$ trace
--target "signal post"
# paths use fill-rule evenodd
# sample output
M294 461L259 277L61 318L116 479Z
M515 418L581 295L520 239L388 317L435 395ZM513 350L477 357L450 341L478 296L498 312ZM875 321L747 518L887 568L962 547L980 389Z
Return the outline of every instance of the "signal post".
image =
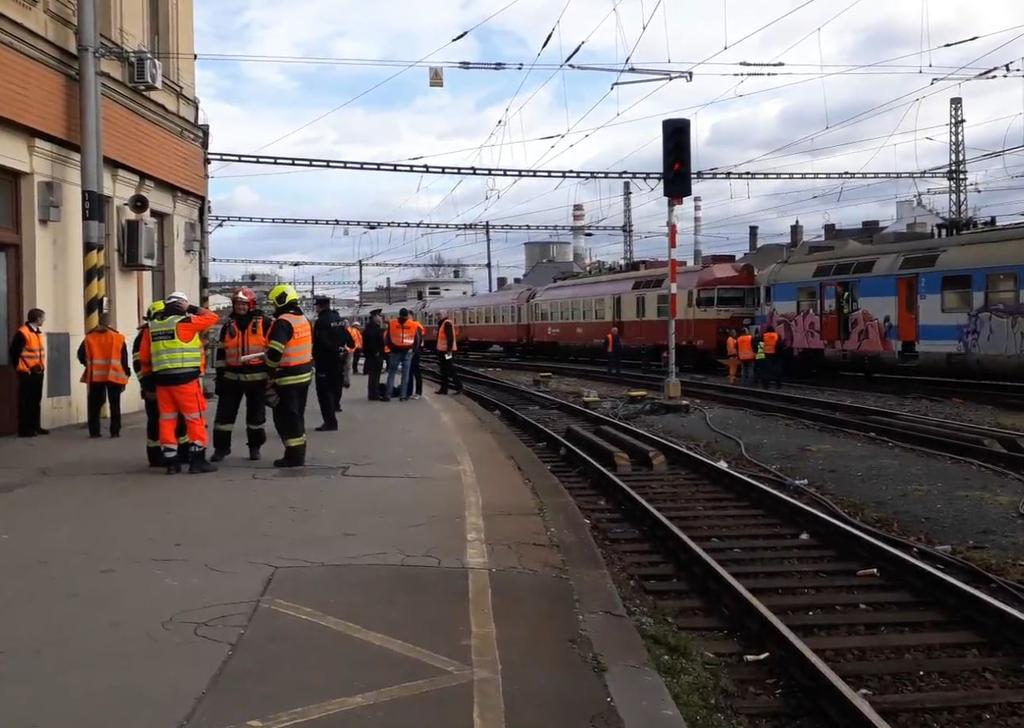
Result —
M667 334L667 373L664 385L664 395L666 399L678 399L681 395L681 385L677 377L675 322L678 310L677 269L676 251L678 234L675 211L691 193L690 121L686 119L665 119L662 124L663 138L663 193L667 200L669 303Z

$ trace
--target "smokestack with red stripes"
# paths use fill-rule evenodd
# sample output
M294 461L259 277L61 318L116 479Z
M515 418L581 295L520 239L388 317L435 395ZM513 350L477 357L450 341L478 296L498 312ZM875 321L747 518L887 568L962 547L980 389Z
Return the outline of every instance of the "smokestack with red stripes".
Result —
M694 208L693 246L694 250L694 265L701 266L703 256L702 247L702 229L703 225L702 216L702 200L701 196L693 196Z
M585 211L583 203L575 203L572 209L572 221L573 261L581 268L586 268L587 259L585 247Z

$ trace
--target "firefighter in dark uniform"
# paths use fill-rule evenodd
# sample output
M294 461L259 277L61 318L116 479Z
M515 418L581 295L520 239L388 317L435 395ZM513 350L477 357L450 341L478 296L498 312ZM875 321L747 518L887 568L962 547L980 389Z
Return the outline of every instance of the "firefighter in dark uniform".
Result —
M274 320L267 337L266 363L269 374L267 400L273 408L274 425L285 446L284 457L274 461L274 467L300 467L305 465L306 439L304 418L309 385L313 378L312 345L312 327L299 306L299 296L294 287L288 284L280 284L271 289L268 297L274 308Z
M259 460L261 448L266 441L265 424L265 397L268 375L264 356L267 346L267 332L271 329L272 319L257 308L256 294L250 289L242 287L232 297L233 311L221 328L220 341L215 361L216 375L216 391L218 399L213 436L214 453L211 459L215 462L221 461L230 453L233 429L243 398L246 403L246 426L249 460Z
M347 367L347 353L350 348L354 348L354 341L338 312L330 308L330 299L326 297L318 297L315 301L317 316L313 329L313 347L312 352L315 369L316 392L323 422L316 431L336 431L338 427L336 413L342 411L340 406Z
M132 355L132 368L140 383L140 392L145 407L147 441L146 448L148 464L152 467L160 467L164 465L159 438L159 412L156 397L156 390L150 363L142 361L141 346L150 321L163 311L165 306L163 300L152 302L148 308L141 325L133 342ZM183 419L179 419L178 428L179 458L183 461L188 457L188 440Z

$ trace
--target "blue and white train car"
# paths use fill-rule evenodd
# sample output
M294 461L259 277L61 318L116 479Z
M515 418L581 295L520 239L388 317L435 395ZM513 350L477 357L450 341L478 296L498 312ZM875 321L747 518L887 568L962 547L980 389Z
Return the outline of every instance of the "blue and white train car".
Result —
M904 366L938 374L968 373L1024 379L1024 225L973 229L954 236L894 242L864 242L852 240L808 241L788 251L788 256L760 271L758 278L762 291L759 324L774 326L798 357L880 369Z

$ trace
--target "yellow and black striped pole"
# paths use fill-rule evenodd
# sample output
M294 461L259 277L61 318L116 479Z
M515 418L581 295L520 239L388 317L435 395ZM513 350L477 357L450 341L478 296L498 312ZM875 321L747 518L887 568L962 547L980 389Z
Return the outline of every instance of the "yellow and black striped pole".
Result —
M100 92L97 72L99 39L96 18L96 0L79 0L77 5L80 91L80 139L81 163L83 239L83 268L85 331L89 332L98 326L102 307L102 245L103 241L102 156L100 148Z

